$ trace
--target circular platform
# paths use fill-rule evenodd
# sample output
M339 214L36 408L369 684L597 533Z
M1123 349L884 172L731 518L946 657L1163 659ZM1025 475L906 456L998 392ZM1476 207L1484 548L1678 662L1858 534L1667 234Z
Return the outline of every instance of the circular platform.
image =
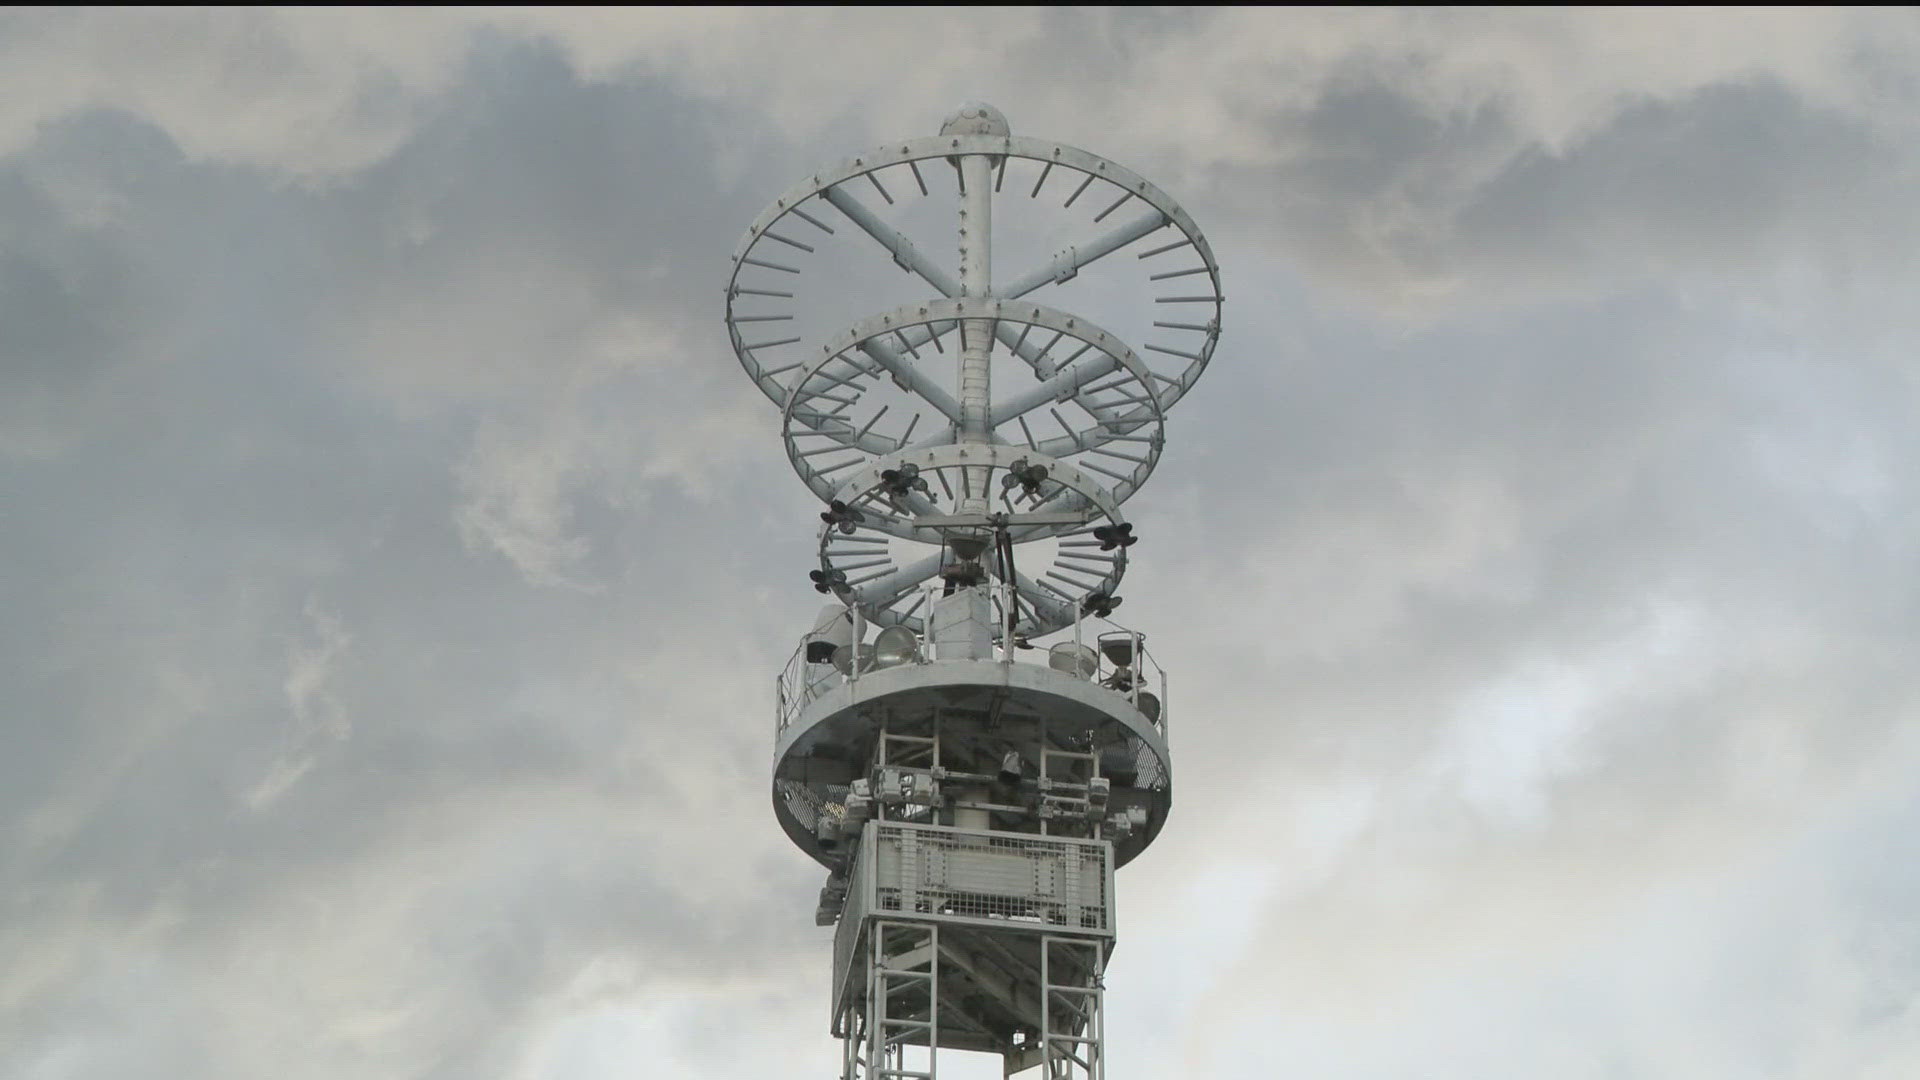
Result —
M1075 674L1033 664L982 660L952 660L908 664L867 673L824 690L802 707L778 737L773 772L773 802L781 824L795 843L823 865L835 867L841 855L822 843L816 828L821 816L842 816L850 782L866 775L881 726L895 734L932 733L937 715L941 739L958 757L976 740L996 747L1025 738L1063 751L1096 753L1112 764L1110 805L1115 811L1138 807L1146 813L1145 825L1114 841L1116 864L1123 864L1147 848L1162 826L1171 804L1171 767L1163 728L1121 693Z

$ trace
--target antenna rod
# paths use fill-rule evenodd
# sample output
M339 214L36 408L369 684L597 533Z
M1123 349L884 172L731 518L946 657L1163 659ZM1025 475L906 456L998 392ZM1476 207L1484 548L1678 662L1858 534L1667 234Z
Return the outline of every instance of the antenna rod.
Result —
M962 192L959 216L960 287L962 296L985 299L991 295L991 159L985 154L961 155L958 164ZM991 388L990 358L993 339L992 321L975 319L963 322L957 378L960 395L961 422L957 442L981 445L989 441ZM986 509L987 470L970 468L969 486L974 495L962 502L961 512L981 512Z

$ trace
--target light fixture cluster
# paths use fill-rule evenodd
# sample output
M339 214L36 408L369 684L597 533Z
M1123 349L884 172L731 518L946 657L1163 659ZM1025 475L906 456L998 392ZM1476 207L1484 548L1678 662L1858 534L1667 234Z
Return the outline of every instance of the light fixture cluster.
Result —
M1006 476L1002 478L1002 491L1009 491L1016 486L1020 487L1024 495L1029 499L1037 498L1049 474L1048 468L1044 464L1030 463L1025 457L1015 461L1009 468Z
M925 478L921 477L919 465L905 462L896 469L886 469L881 472L882 489L892 498L902 498L914 493L929 494L929 485Z
M858 509L850 506L842 500L836 499L830 501L828 510L820 513L821 521L837 527L841 533L851 535L862 524L866 522L866 515Z

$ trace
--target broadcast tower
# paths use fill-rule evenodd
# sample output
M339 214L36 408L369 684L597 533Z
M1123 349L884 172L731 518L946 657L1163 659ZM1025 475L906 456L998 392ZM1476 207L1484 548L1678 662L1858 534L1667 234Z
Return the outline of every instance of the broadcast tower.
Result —
M725 313L733 348L747 373L778 408L788 460L823 505L813 588L830 599L778 678L772 801L782 828L827 871L816 919L834 926L830 1030L844 1042L842 1080L935 1080L940 1050L999 1053L1008 1077L1034 1068L1044 1080L1104 1077L1103 972L1116 942L1114 872L1153 842L1171 806L1168 685L1139 632L1112 621L1135 535L1121 511L1161 457L1167 410L1196 383L1216 347L1222 301L1217 264L1200 230L1166 194L1120 165L1056 142L1013 135L998 109L969 103L930 137L893 142L809 177L760 214L733 257Z

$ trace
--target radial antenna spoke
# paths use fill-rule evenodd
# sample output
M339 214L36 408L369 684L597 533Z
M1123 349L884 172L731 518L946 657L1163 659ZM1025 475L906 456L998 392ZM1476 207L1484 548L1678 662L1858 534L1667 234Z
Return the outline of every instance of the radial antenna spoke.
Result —
M958 163L963 193L958 210L960 285L962 296L978 300L991 296L992 201L994 190L991 180L993 163L985 154L962 155ZM997 323L991 320L971 319L964 323L956 375L961 410L959 440L969 443L986 443L992 426L989 417L991 398L991 350ZM985 512L989 472L975 467L962 470L963 498L960 505L961 512Z
M960 295L960 285L952 277L921 253L903 233L882 221L842 187L832 187L823 192L823 197L889 252L897 264L907 271L917 274L943 296L950 297Z
M1140 239L1169 224L1169 219L1162 213L1156 210L1127 222L1089 243L1075 246L1056 258L1055 262L1043 267L1039 267L1001 287L1000 295L1007 299L1016 299L1052 282L1065 281L1096 261Z
M959 423L961 418L959 406L944 390L932 382L914 365L908 362L882 339L872 338L860 344L861 351L892 376L907 390L917 395L930 406L954 423Z
M1075 393L1084 385L1121 369L1121 361L1110 355L1104 354L1072 368L1064 369L1048 379L1002 402L992 411L991 424L995 427Z

